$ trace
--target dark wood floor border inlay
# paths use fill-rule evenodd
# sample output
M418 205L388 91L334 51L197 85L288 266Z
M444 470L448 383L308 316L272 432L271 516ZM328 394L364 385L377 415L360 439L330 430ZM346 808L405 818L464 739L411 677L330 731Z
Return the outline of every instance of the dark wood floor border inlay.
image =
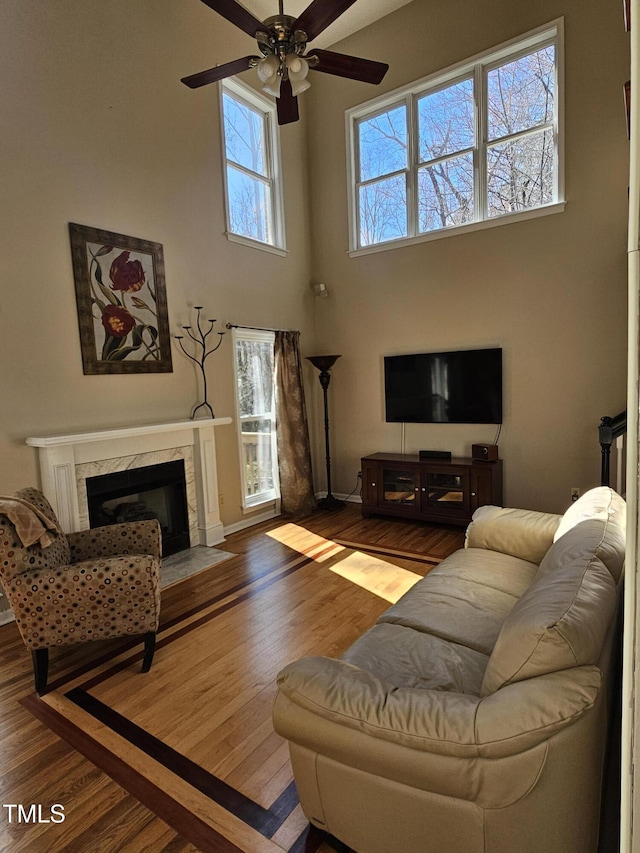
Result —
M277 811L264 808L165 743L80 688L75 688L64 695L68 699L159 763L193 787L267 838L271 838L298 803L297 794L290 792L291 784L276 801Z
M32 694L18 701L33 715L136 798L203 853L243 853L242 849L231 842L156 785L34 694Z
M443 557L398 549L374 544L365 544L354 542L346 539L336 538L332 541L349 549L363 551L367 553L382 554L386 556L412 560L413 561L433 565L434 567L443 561Z

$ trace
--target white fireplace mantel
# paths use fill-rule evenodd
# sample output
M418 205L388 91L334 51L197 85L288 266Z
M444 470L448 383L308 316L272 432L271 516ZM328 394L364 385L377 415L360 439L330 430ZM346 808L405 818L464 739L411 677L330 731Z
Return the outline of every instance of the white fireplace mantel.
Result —
M109 460L125 460L154 452L186 447L193 449L197 498L197 519L200 543L211 547L225 540L219 508L214 428L232 423L230 417L124 427L73 434L26 438L26 445L38 448L43 492L51 502L65 531L76 531L88 525L81 520L76 472L77 466Z

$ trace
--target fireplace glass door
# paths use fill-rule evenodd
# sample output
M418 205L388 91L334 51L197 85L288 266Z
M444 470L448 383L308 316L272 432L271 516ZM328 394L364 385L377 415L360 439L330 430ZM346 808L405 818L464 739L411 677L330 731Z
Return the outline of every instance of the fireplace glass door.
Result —
M172 462L121 471L86 479L90 526L97 527L118 523L157 518L161 526L164 556L190 547L186 483L183 459Z

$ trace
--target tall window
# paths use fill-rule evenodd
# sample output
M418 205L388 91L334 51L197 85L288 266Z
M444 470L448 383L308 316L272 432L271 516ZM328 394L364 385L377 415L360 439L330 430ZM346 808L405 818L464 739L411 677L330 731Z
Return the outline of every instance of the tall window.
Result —
M224 143L227 226L229 238L284 250L284 235L281 196L277 130L274 105L231 78L222 82L223 139Z
M449 229L489 224L507 215L538 215L562 203L561 72L561 21L421 82L348 112L351 153L351 249L357 251L384 244L429 239Z
M234 328L232 335L235 365L236 383L237 419L240 454L240 464L243 487L243 506L247 508L275 500L279 495L277 469L276 433L274 399L274 333Z

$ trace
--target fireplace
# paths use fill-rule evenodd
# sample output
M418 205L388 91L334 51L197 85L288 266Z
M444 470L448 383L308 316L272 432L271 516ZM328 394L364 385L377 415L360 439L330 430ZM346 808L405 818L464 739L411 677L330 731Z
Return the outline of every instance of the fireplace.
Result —
M184 459L179 460L119 471L86 478L86 485L90 527L98 527L116 523L157 518L162 529L163 555L168 555L190 547L188 508Z
M202 419L123 427L73 434L27 437L26 444L38 449L42 490L51 503L65 533L90 528L86 484L88 479L106 474L131 470L181 459L185 467L190 535L190 545L216 546L225 540L219 505L215 440L215 430L232 423L231 418Z

